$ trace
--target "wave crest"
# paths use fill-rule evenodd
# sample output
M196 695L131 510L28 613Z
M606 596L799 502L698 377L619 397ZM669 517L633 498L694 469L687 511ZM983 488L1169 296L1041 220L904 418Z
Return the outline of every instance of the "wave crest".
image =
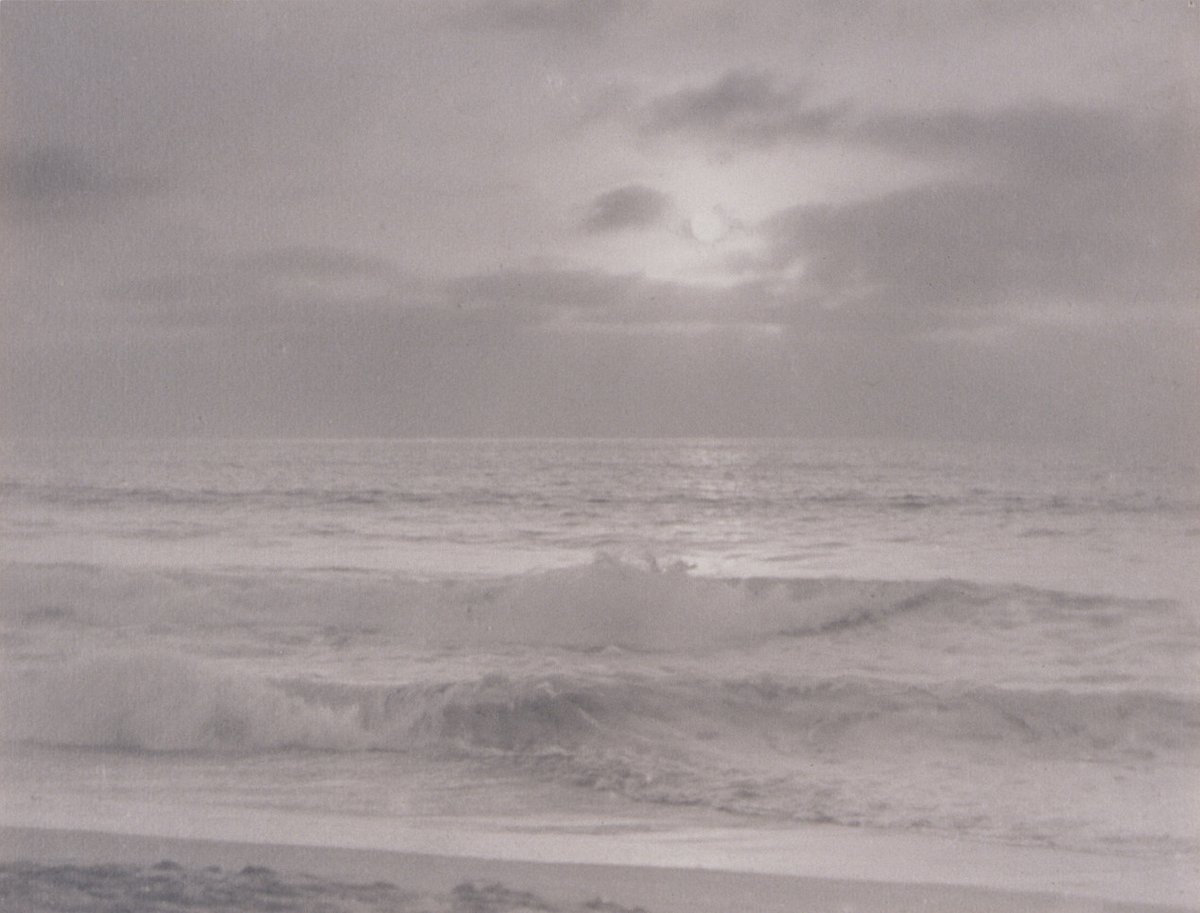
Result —
M1194 752L1200 745L1200 701L1151 691L1075 692L1064 689L1018 689L949 683L926 686L858 676L819 679L767 676L733 678L692 674L614 675L599 670L517 675L489 674L476 679L403 684L352 684L303 679L282 681L228 674L216 666L166 652L98 654L6 680L4 734L10 739L50 744L158 751L365 750L443 752L525 757L615 750L687 758L722 743L734 755L766 747L790 757L844 751L916 750L923 743L993 746L998 752L1039 758L1093 756L1150 757L1166 752Z
M518 644L589 649L615 646L645 650L698 650L758 642L777 635L806 634L879 621L908 612L950 607L964 620L978 606L1001 604L1013 597L1013 588L990 588L953 581L858 581L835 578L800 580L739 580L698 577L677 566L664 569L601 557L589 564L487 581L426 582L380 574L208 572L102 568L79 565L11 565L0 576L0 618L14 626L69 624L104 627L161 626L188 628L252 625L387 634L415 644L468 646Z

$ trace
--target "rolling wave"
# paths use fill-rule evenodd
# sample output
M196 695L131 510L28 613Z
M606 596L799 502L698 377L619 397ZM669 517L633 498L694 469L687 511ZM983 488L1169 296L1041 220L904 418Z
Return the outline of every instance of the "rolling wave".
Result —
M582 757L610 750L653 757L697 760L717 754L753 767L758 756L776 754L789 758L869 751L916 751L922 744L982 746L1008 757L1121 759L1192 753L1200 747L1200 699L1150 691L1074 691L1064 688L1032 689L947 683L919 685L857 675L834 678L627 673L581 669L556 673L490 674L478 678L398 684L357 684L304 679L274 680L233 673L176 653L124 651L96 654L32 673L7 676L3 731L9 739L52 745L158 751L265 751L289 749L495 754L524 759L553 755Z
M144 625L199 629L227 626L377 633L418 645L525 645L593 649L615 646L638 650L694 651L753 644L782 636L807 636L900 621L903 617L941 618L949 625L994 629L1068 619L1079 625L1113 625L1113 618L1169 614L1172 604L1041 591L1014 585L980 585L951 580L909 581L864 581L840 578L727 580L694 576L681 567L662 568L601 557L588 564L498 579L431 582L368 572L281 573L275 572L215 572L106 568L83 565L10 565L0 577L0 621L17 629L56 624L116 629Z
M657 805L683 806L760 819L943 830L1026 841L1047 839L1082 848L1107 845L1114 833L1073 811L1097 790L1112 790L1126 770L1154 770L1160 791L1188 779L1200 752L1200 700L1146 690L1108 692L1006 688L958 682L926 687L859 675L830 677L615 673L592 668L376 684L252 677L172 652L101 653L34 672L0 674L0 738L48 749L119 751L131 756L167 753L229 765L291 762L357 772L368 752L377 761L393 755L403 763L368 765L377 772L453 769L472 784L525 782L532 788L556 787ZM1186 835L1154 832L1147 845L1177 851L1190 847ZM1030 776L1045 778L1045 789L1031 785Z

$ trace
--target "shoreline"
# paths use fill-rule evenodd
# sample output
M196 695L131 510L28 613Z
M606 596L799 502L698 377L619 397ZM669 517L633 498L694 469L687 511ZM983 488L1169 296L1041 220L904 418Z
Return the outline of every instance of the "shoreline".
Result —
M213 866L236 872L249 866L269 868L284 875L330 880L342 884L396 883L402 890L442 896L467 883L500 884L512 890L532 892L556 906L603 902L654 913L712 913L744 908L767 913L852 910L861 913L1026 911L1064 913L1174 913L1200 909L1193 897L1174 903L1142 902L988 886L734 871L711 868L595 862L539 861L381 849L165 836L60 828L0 826L0 864L19 862L79 866L116 865L149 867L167 861L193 871Z
M237 807L226 804L166 803L152 799L101 801L87 794L56 794L53 781L19 788L12 779L0 791L0 859L14 858L4 845L9 832L86 833L105 835L110 842L145 839L195 841L252 847L286 846L486 860L498 863L642 867L840 881L945 885L976 889L1089 898L1099 902L1200 907L1200 854L1178 851L1144 855L992 841L955 834L823 824L772 825L760 822L733 822L705 814L661 816L651 810L619 807L573 812L528 812L516 817L506 814L371 815L347 812L314 814L295 808Z

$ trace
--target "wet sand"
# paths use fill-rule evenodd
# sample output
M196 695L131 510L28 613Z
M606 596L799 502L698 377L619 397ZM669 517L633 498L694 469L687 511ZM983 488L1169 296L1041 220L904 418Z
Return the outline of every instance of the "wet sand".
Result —
M1191 905L1161 905L956 885L819 878L655 866L652 858L644 865L534 862L361 849L185 839L84 831L0 827L0 911L66 911L283 910L370 913L374 911L475 911L493 913L522 910L676 913L844 911L859 913L1036 911L1104 913L1198 909Z

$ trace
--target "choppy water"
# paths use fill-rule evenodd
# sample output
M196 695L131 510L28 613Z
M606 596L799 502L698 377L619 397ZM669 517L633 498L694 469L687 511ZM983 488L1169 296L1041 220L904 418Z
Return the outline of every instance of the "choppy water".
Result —
M1138 854L1193 853L1200 829L1194 785L1200 772L1200 630L1195 566L1200 518L1194 467L1111 464L1060 455L874 443L330 441L10 444L0 504L3 733L6 801L28 818L43 800L176 810L269 808L369 818L474 815L653 822L658 828L697 814L728 821L826 822Z

